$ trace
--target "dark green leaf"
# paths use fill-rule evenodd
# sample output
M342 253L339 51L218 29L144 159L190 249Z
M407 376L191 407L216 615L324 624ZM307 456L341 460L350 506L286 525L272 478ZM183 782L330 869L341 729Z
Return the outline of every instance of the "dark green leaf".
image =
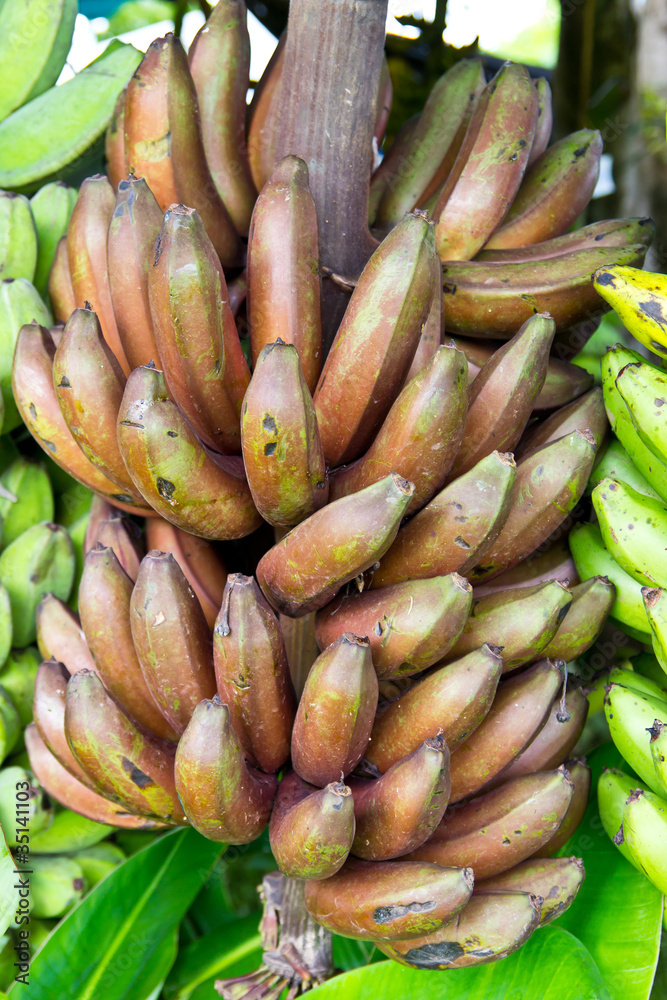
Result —
M360 941L333 935L333 953L334 967L339 970L346 971L375 962L384 960L384 956L378 950L372 942Z
M612 1000L590 955L580 942L559 928L547 927L536 932L522 948L508 958L499 962L468 969L437 972L410 969L393 962L383 962L356 969L336 977L313 991L318 1000L376 1000L407 1000L433 1000L439 998L450 1000L565 1000Z
M645 1000L649 997L657 963L660 943L662 908L662 894L625 860L605 833L598 812L596 788L599 777L604 767L616 767L629 770L623 759L612 743L607 742L590 754L587 761L592 771L592 790L588 810L579 828L559 853L564 856L577 855L585 860L586 878L577 898L569 910L559 919L558 924L579 938L591 953L614 1000Z
M54 931L32 963L29 986L21 986L20 1000L53 1000L57 997L69 1000L127 1000L144 1000L151 995L167 974L174 960L177 925L208 875L222 848L189 829L171 832L120 865L85 898Z
M182 949L167 979L164 989L164 1000L186 1000L192 996L195 989L208 985L209 992L201 994L210 998L217 995L211 990L215 979L241 975L252 971L260 965L262 956L260 935L258 929L261 913L257 912L228 925L221 929L204 937Z

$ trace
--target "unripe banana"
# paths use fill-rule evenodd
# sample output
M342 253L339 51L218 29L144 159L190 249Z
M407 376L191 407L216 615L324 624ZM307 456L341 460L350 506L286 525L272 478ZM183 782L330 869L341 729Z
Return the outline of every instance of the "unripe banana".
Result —
M11 606L13 627L13 644L22 647L28 645L36 640L35 611L45 594L52 593L64 601L69 597L75 573L75 558L72 544L66 529L49 522L43 522L28 529L6 548L0 556L0 582L4 584L9 594Z
M656 720L667 722L667 702L626 688L617 683L611 683L606 690L604 702L605 712L613 741L630 766L648 786L658 793L662 790L656 774L655 767L650 747L650 732Z
M50 825L36 834L31 827L30 850L37 854L57 854L89 849L96 845L113 831L112 826L93 821L69 809L61 809L55 815Z
M44 856L35 856L30 858L30 887L31 913L38 918L46 918L59 917L77 903L82 897L86 888L86 882L82 868L74 859L63 856L54 857Z
M632 423L639 437L649 450L664 464L667 460L667 436L661 408L667 392L667 380L661 372L649 364L641 362L632 362L621 369L616 378L616 387L627 408Z
M649 633L649 625L642 598L642 585L623 570L605 547L599 527L593 524L579 524L574 527L569 536L569 543L579 577L585 579L598 575L608 579L615 587L615 599L610 612L611 616L625 626L641 633ZM648 634L646 641L650 641Z
M125 860L125 853L118 845L110 843L101 843L78 851L72 855L72 859L80 866L83 872L87 887L91 888L108 875L119 864Z
M667 889L667 801L658 795L639 789L631 793L624 807L622 829L625 844L636 866L663 894Z
M77 197L77 191L61 182L53 182L43 186L30 200L30 205L37 235L38 247L35 272L33 282L40 295L46 297L48 290L49 277L59 243L66 234L69 222Z
M647 619L650 627L653 650L658 661L663 670L667 673L667 595L665 590L642 587L641 592Z
M650 737L650 750L653 760L660 794L664 797L667 797L667 732L665 732L666 724L656 719L649 733Z
M625 841L622 826L625 803L634 789L646 789L636 778L632 777L620 770L612 768L605 768L598 781L597 792L599 812L603 827L606 833L621 853L634 867L638 867L631 854Z
M15 649L10 652L0 669L0 685L9 695L18 713L21 727L25 727L32 721L33 713L32 705L36 674L41 661L37 650L33 646L25 649Z
M0 770L0 826L9 847L16 847L24 831L28 831L30 838L30 850L33 850L33 842L54 820L52 807L44 790L28 771L18 766L8 766Z
M0 513L4 526L2 541L3 547L7 547L29 528L43 521L52 521L54 517L54 497L50 479L44 466L31 461L23 457L18 457L0 474L0 483L17 499L13 501L5 497L0 497Z
M25 196L3 191L0 195L0 279L23 278L30 282L34 282L38 251L37 233L29 201Z
M0 763L16 746L21 734L21 720L17 709L10 694L0 685Z
M19 278L0 281L0 386L4 416L2 423L2 432L7 433L19 425L21 421L11 389L12 361L19 333L24 324L35 322L50 326L52 319L49 311L32 285L26 279Z
M599 456L589 478L587 492L591 492L599 483L606 478L624 482L630 486L636 491L657 500L661 499L660 495L645 478L635 465L620 441L613 436L607 446Z
M11 601L9 593L4 586L0 583L0 656L4 656L3 663L7 658L12 647L13 631Z
M636 580L650 587L663 587L667 585L667 504L638 493L625 483L607 479L601 482L593 491L592 498L605 545L619 565Z

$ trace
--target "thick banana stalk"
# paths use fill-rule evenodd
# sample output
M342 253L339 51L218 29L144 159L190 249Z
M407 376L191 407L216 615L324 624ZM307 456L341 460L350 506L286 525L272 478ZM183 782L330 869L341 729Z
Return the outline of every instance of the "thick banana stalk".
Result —
M401 519L413 495L415 486L393 473L372 486L328 505L294 528L261 558L256 571L258 582L272 606L289 617L300 617L325 606L343 586L372 566L388 549L395 537ZM349 629L343 628L336 635Z
M650 738L656 719L661 722L667 722L667 702L659 698L630 689L613 681L607 688L604 701L605 713L609 726L612 739L625 759L641 780L658 794L662 794L662 786L657 776L651 749Z
M555 331L554 321L549 316L537 315L525 322L514 337L493 354L474 380L470 389L468 411L462 445L450 471L450 478L454 479L468 471L484 457L494 451L511 452L520 439L545 380L550 350Z
M592 498L605 546L620 566L636 580L648 587L667 587L667 505L637 492L624 483L605 478L593 491Z
M541 899L529 893L515 891L486 893L481 890L474 893L470 901L457 918L439 931L421 938L389 943L377 942L378 949L395 961L412 968L432 970L464 968L484 964L504 958L522 945L539 925L541 912Z
M320 308L320 282L317 216L308 181L308 166L297 156L287 156L274 167L270 178L261 191L253 211L248 243L247 275L248 279L248 319L253 366L267 345L280 340L297 348L307 386L312 393L316 388L322 364L322 338Z
M213 700L200 702L178 744L175 762L175 779L177 792L188 820L204 836L214 841L241 844L256 839L268 823L276 788L277 777L260 772L245 760L242 748L232 728L229 710L216 696Z
M117 485L119 492L130 495L136 502L142 503L141 494L135 489L125 467L117 442L116 421L126 382L124 373L104 338L97 315L87 307L75 309L67 323L53 358L53 383L63 417L74 439L88 460L105 476Z
M130 370L153 361L157 363L159 358L149 303L148 278L155 256L155 246L162 223L162 213L153 194L144 179L131 176L117 184L115 206L109 227L107 247L109 283L114 314L119 336Z
M105 134L105 157L108 178L113 187L117 189L121 181L126 177L125 160L125 139L124 135L125 125L124 121L125 111L126 87L119 94Z
M428 505L399 530L395 540L375 571L370 586L375 589L412 579L420 579L455 572L464 575L477 564L496 540L509 515L516 474L515 464L511 455L494 452L484 458L466 474L448 484Z
M265 346L259 357L243 402L241 421L241 436L244 467L255 505L264 519L273 525L290 526L299 523L327 502L329 494L326 466L319 435L312 398L304 378L296 346L279 342Z
M250 171L245 140L246 124L246 95L249 83L250 48L246 6L243 0L225 0L217 4L195 37L189 49L189 66L196 89L201 121L202 138L207 161L218 192L239 234L247 235L256 192Z
M184 731L197 705L216 693L211 634L197 598L171 553L152 551L143 558L130 601L130 621L132 638L143 677L155 703L164 717L179 735Z
M34 724L30 724L25 731L25 740L30 762L30 768L42 786L52 798L73 811L95 822L127 829L150 829L164 825L143 817L129 813L122 807L88 788L71 775L57 760L51 753L41 738Z
M526 168L537 125L538 107L537 94L525 67L506 62L481 94L456 160L439 195L433 214L436 224L436 244L442 261L469 260L482 248L504 217L518 190Z
M470 737L486 716L492 706L503 665L499 648L486 644L461 659L442 667L437 667L378 712L373 725L370 742L365 754L367 760L382 773L413 751L434 732L440 732L453 752L460 743Z
M624 841L635 865L663 894L667 888L667 858L665 847L667 832L667 802L660 796L638 789L631 793L624 807L622 828Z
M248 760L270 773L279 770L289 758L291 733L296 707L296 698L289 671L284 639L276 617L263 596L254 578L236 573L228 577L213 635L215 674L220 698L227 704L233 728Z
M374 863L349 857L342 870L327 880L307 882L305 889L305 904L310 914L321 924L333 933L352 938L390 941L420 936L434 932L454 918L470 899L474 878L472 868L443 868L436 865L397 861Z
M486 245L487 249L515 248L544 241L567 232L590 201L598 178L603 144L598 130L582 129L558 141L545 150L526 175L502 224L494 233Z
M303 780L320 787L343 778L351 772L364 756L368 745L378 700L378 683L372 660L369 639L346 632L324 650L312 666L305 683L294 722L291 741L291 756L293 769Z
M552 95L550 86L546 77L539 77L533 81L536 90L538 102L538 119L535 134L528 161L528 169L542 155L549 145L553 121Z
M174 782L174 748L137 727L107 692L98 676L92 672L80 671L68 681L65 711L65 732L72 753L101 793L122 805L129 811L167 822L180 823L184 821L183 811L178 799Z
M131 597L134 584L122 568L112 550L99 547L91 550L86 556L79 592L79 608L83 630L97 671L110 695L146 730L166 739L178 739L179 733L164 717L145 681L133 642L131 628Z
M174 205L166 212L156 246L154 259L149 271L149 299L160 361L170 395L203 442L218 451L233 453L240 451L239 418L243 397L250 381L250 374L240 343L229 301L225 278L212 243L197 212L181 205Z
M76 307L92 309L98 315L104 338L125 374L129 374L130 367L122 346L114 314L109 283L107 237L115 206L114 191L106 176L97 174L83 181L67 230L67 250L68 264Z
M503 672L511 671L546 654L545 650L555 636L568 613L573 599L570 591L557 581L550 581L533 587L515 589L494 593L474 600L469 617L458 639L447 655L448 659L455 660L478 648L486 641L502 647Z
M328 879L342 867L349 853L354 838L355 824L353 801L349 787L341 782L331 783L321 790L304 783L295 772L289 772L279 784L269 828L271 849L280 869L284 874L294 878L314 880Z
M591 772L584 760L567 760L564 766L569 775L574 786L573 795L564 817L559 827L549 840L535 854L535 858L549 857L556 855L569 840L576 831L584 817L588 805L591 783Z
M588 429L593 433L599 450L609 428L605 410L602 389L597 386L572 402L562 407L534 427L529 428L514 451L517 460L522 460L543 446L577 430L581 431Z
M54 660L48 660L41 664L36 675L33 702L34 722L41 741L57 761L70 775L87 788L97 791L94 783L75 758L67 742L64 725L65 717L66 691L70 675L64 665Z
M435 251L433 226L422 212L408 216L387 236L366 265L356 286L321 373L314 399L319 429L325 456L329 465L334 466L356 458L369 447L388 412L409 369L428 315Z
M543 660L536 665L499 685L493 705L482 722L466 741L455 747L451 762L451 801L456 802L472 794L500 775L527 747L544 726L550 717L553 700L561 685L563 662Z
M559 766L565 762L574 748L583 730L588 713L589 702L586 696L579 687L574 686L569 681L567 694L557 694L553 702L549 716L545 724L526 749L493 783L493 787L515 778L537 772L550 770Z
M48 292L55 318L59 322L65 323L76 307L76 303L69 266L66 236L63 236L58 242L53 262L48 276Z
M415 485L415 493L407 511L408 515L418 510L441 489L460 448L465 426L467 399L467 364L462 353L448 346L440 346L422 369L405 387L395 401L370 448L362 458L334 474L331 485L332 500L356 491L378 481L394 469Z
M508 340L524 322L537 312L551 314L558 331L566 330L592 313L604 310L604 305L591 281L591 275L601 266L618 264L642 266L647 248L642 242L615 247L595 246L589 249L575 250L547 258L532 258L518 262L455 261L443 263L443 294L448 333Z
M615 310L621 321L636 338L651 351L661 357L667 357L667 321L664 311L665 298L667 294L667 282L662 274L643 271L638 267L616 266L603 266L594 275L595 288L605 301Z
M369 637L373 664L380 679L418 673L443 659L457 641L468 618L472 602L472 589L465 579L455 573L447 575L397 584L388 587L336 599L317 613L315 621L315 636L321 649L328 647L343 631Z
M407 854L426 842L442 819L448 804L450 784L449 770L450 754L442 735L427 739L414 751L397 762L380 777L372 780L356 778L348 780L353 793L356 830L351 852L357 857L370 861L384 861Z
M47 594L39 604L36 612L37 644L44 660L56 660L65 666L71 675L82 669L95 670L94 662L88 648L78 615L70 609L67 605L52 594Z
M459 865L463 856L470 861L477 879L485 879L510 869L540 849L560 826L572 799L574 788L568 772L563 768L516 778L449 811L429 841L410 855L410 860L429 861L443 865Z
M543 447L518 464L510 512L503 528L490 550L486 552L482 561L467 574L474 584L489 579L513 567L540 546L560 525L577 504L583 494L596 455L596 442L592 433L587 430L574 432Z
M615 587L615 599L610 612L611 616L623 625L639 633L649 633L650 628L642 597L642 585L621 568L605 547L599 526L591 524L575 525L569 536L569 542L578 574L583 580L597 575L605 577ZM646 641L650 643L650 636L647 634Z
M482 892L512 891L527 892L542 898L540 927L552 921L569 908L581 886L585 877L585 871L582 859L575 857L558 857L560 858L529 859L503 873L479 882L477 888Z
M196 91L185 53L179 40L170 33L152 43L127 87L124 117L124 143L126 172L145 179L164 213L173 204L187 205L199 214L223 266L235 266L239 261L239 238L232 221L219 196L205 156Z
M616 590L613 583L604 577L594 577L571 589L572 603L564 620L542 654L546 658L563 660L570 662L576 659L589 649L597 639L614 605L616 598Z
M434 85L415 126L411 132L409 146L401 161L400 170L393 171L387 183L375 217L375 225L383 229L397 224L407 212L422 206L444 183L459 153L467 128L484 86L484 73L480 59L458 61Z
M146 366L135 370L128 380L118 416L117 433L120 450L135 486L154 510L181 529L206 538L239 538L251 533L261 524L261 518L254 506L239 460L223 458L207 451L196 437L182 412L169 398L162 371Z
M224 564L217 551L211 543L181 530L162 518L155 517L146 521L146 548L172 553L198 598L209 627L213 629L222 601L227 575Z

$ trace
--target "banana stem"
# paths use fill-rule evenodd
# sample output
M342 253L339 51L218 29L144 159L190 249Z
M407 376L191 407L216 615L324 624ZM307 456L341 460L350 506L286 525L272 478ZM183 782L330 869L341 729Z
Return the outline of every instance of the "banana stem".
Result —
M376 99L380 80L388 0L291 0L289 17L276 154L278 159L290 153L303 157L309 167L310 185L317 209L321 263L338 274L358 275L377 245L368 228L368 202ZM322 309L324 345L327 351L348 300L347 294L327 280L323 285Z

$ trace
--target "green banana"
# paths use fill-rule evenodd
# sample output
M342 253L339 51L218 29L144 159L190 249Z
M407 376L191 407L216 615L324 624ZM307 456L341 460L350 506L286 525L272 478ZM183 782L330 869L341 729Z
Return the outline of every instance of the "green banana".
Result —
M635 675L651 681L656 684L662 693L662 698L667 698L667 678L655 656L651 653L644 652L632 657L631 664Z
M41 297L47 297L49 276L53 264L60 239L66 235L68 225L77 197L77 190L58 181L47 184L40 188L29 201L36 230L38 243L36 265L33 282Z
M591 492L603 479L608 478L623 482L632 487L635 491L658 500L662 499L660 495L646 479L635 465L625 449L619 440L613 437L596 462L589 478L587 492Z
M12 645L13 633L11 606L10 596L6 588L0 583L0 655L2 663L7 659Z
M600 818L604 829L606 833L621 853L633 866L637 866L625 841L622 828L624 805L633 790L644 787L637 779L628 775L620 770L612 768L605 768L598 781L597 793Z
M660 793L663 797L667 797L667 735L664 731L666 727L661 721L655 720L653 725L649 731L650 739L650 749L653 760Z
M75 559L73 547L66 529L49 522L43 522L28 529L0 554L0 582L4 584L9 594L12 614L14 644L23 647L35 641L36 637L35 611L44 594L51 593L65 601L69 597L75 572Z
M4 522L3 547L7 547L29 528L41 522L54 520L55 506L52 486L47 472L43 465L31 461L21 456L13 461L9 467L0 475L0 482L17 500L0 496L0 516Z
M667 505L637 492L625 483L606 478L593 491L592 498L605 545L619 565L636 580L650 587L667 586Z
M639 354L616 343L605 355L602 361L602 383L605 406L612 430L627 452L632 461L653 488L662 498L666 499L667 468L641 440L633 424L628 410L616 384L616 379L621 370L628 364L636 362L643 363L644 359Z
M0 284L0 391L2 395L4 418L1 422L2 433L6 433L20 425L21 421L11 390L11 373L14 350L19 332L22 326L35 321L48 327L52 324L51 314L32 285L24 278L2 280Z
M608 683L616 683L632 691L637 692L643 695L647 695L660 701L667 701L667 691L653 680L648 677L644 676L633 669L615 666L609 671L608 678Z
M72 855L72 859L80 865L88 888L92 888L112 871L118 865L124 861L126 856L124 852L118 845L110 843L100 843L78 851Z
M665 590L657 588L654 589L643 587L641 591L645 609L651 632L651 638L654 654L663 670L667 673L667 603Z
M662 791L656 775L655 767L650 747L650 738L647 734L652 728L656 719L667 722L667 702L626 688L617 683L612 683L607 688L604 700L605 713L609 726L611 736L616 746L630 766L649 787L658 793Z
M0 685L0 764L15 747L21 734L21 726L18 711L10 694Z
M0 7L0 120L4 119L16 109L54 86L64 65L70 48L78 5L76 0L22 0L21 3L4 2Z
M639 789L633 791L626 802L623 812L623 839L636 866L663 893L667 892L667 801L658 795Z
M664 465L667 461L667 437L661 409L667 402L667 376L648 363L634 362L623 367L616 377L616 387L627 408L633 427L644 444Z
M35 680L38 668L41 662L41 658L36 647L29 647L25 649L15 649L10 652L0 669L0 684L10 696L19 716L21 727L25 727L32 721L33 715L32 705Z
M86 887L86 882L82 868L74 859L63 856L36 856L30 858L30 885L31 915L40 918L60 917L83 897Z
M34 278L38 251L37 233L29 202L25 196L7 192L0 192L0 275L1 279L22 278L32 282Z
M52 820L53 812L49 799L44 790L30 772L19 766L9 766L0 770L0 826L9 847L15 847L24 831L29 831L31 850L33 838L36 839Z
M66 808L58 810L49 826L38 832L31 826L30 851L36 854L58 854L91 849L113 831L112 826L94 821Z
M623 626L646 635L646 642L650 642L649 625L642 598L642 585L621 568L610 553L605 547L600 528L593 524L579 524L574 527L569 536L569 544L579 577L584 580L593 576L604 576L614 585L616 594L610 615Z
M105 130L119 94L140 62L142 54L132 46L113 41L101 55L72 79L57 88L52 88L9 116L0 125L0 188L31 193L45 183L76 173L89 172L103 146Z

